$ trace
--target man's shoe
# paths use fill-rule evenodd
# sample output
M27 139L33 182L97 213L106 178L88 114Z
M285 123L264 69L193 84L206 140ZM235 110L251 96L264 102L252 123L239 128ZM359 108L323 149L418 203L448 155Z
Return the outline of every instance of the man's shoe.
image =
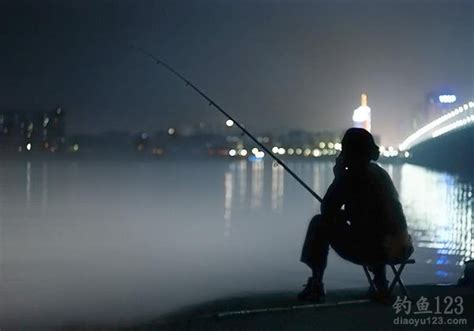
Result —
M377 287L377 285L369 291L369 298L373 301L378 302L384 304L390 304L392 300L390 292L388 286L379 284Z
M324 301L325 296L325 292L323 283L318 281L312 277L309 277L306 285L304 285L304 289L298 294L298 300L303 301L320 302Z

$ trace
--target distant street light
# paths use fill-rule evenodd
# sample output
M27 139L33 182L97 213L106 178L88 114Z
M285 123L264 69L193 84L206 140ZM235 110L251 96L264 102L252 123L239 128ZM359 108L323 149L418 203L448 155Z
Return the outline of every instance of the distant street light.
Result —
M233 121L230 119L229 118L226 122L226 126L228 127L232 127L234 125L234 121Z

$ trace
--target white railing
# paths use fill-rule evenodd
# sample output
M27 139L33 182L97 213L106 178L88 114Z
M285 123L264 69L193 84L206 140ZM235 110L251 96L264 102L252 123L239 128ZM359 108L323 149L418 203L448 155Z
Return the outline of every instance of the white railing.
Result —
M432 121L416 131L405 139L399 146L399 150L404 151L421 142L429 139L434 138L460 128L474 124L474 101L471 101L456 108L436 119Z

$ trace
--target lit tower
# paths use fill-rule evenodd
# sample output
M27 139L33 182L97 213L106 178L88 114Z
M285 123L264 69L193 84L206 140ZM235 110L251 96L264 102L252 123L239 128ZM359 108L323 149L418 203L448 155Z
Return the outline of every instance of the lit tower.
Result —
M354 110L352 120L353 118L353 126L356 127L363 128L370 132L371 130L371 109L368 105L368 98L367 94L363 93L362 95L361 93L361 105L357 108Z

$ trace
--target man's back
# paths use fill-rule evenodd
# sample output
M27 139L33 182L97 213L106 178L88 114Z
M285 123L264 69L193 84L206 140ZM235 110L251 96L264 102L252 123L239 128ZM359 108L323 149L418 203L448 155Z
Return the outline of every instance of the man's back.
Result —
M406 230L406 222L402 207L399 201L397 192L387 172L375 163L370 163L360 166L344 166L344 168L335 170L336 176L327 193L324 198L322 206L322 213L331 215L330 218L343 206L346 217L351 224L355 233L372 241L374 244L383 242L386 236ZM335 166L340 168L340 164Z

